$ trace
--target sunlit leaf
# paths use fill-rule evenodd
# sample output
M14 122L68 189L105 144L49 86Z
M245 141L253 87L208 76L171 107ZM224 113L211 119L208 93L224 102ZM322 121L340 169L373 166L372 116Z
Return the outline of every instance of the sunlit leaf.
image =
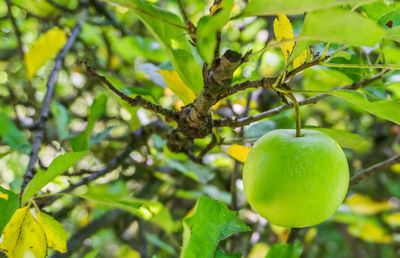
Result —
M35 74L37 70L41 67L58 52L64 45L66 41L66 34L64 30L63 30L56 27L49 30L38 39L34 43L29 50L25 55L25 61L27 69L27 76L30 80Z
M16 258L29 257L44 258L47 252L46 237L42 228L31 213L28 205L22 208L18 208L3 231L3 241L0 245L1 248L9 258Z
M45 233L48 247L52 248L64 254L67 250L67 233L61 224L52 217L40 211L38 211L38 213L37 218L39 223L43 229Z
M308 229L306 234L304 238L304 242L307 244L310 244L316 236L318 232L318 229L316 227L312 227Z
M400 226L400 212L396 212L391 214L386 214L384 217L384 221L390 225L392 226L396 226L396 227Z
M371 147L371 143L366 139L359 135L355 134L345 131L336 129L322 128L311 127L307 127L307 129L312 130L314 130L322 132L328 135L334 139L338 144L344 148L352 149L356 151L362 152L367 150Z
M400 102L393 101L387 100L381 100L369 101L363 93L355 91L345 90L339 90L335 91L331 91L326 93L336 96L341 98L363 109L368 112L377 116L384 119L400 124Z
M14 123L7 115L2 112L0 112L0 135L8 145L9 145L11 149L17 150L25 154L29 155L29 154L31 150L31 146L27 139L25 137L23 133L18 129Z
M1 187L0 188L0 237L2 233L4 228L7 224L19 206L19 199L17 195L13 192L8 190Z
M384 36L385 32L382 28L373 21L364 17L357 13L348 11L341 9L329 9L325 10L307 13L300 36L308 37L306 38L316 40L327 42L341 43L342 44L373 46ZM357 31L356 37L353 32Z
M163 76L168 88L174 93L182 100L185 105L193 102L196 97L195 93L182 81L178 74L175 70L158 70L160 71L156 71Z
M304 63L306 62L308 56L308 52L307 49L306 49L302 51L300 55L296 57L293 61L293 68L297 68L298 67Z
M299 258L302 252L302 248L301 243L296 241L296 242L287 244L279 243L272 245L267 254L266 258Z
M215 200L205 197L200 197L196 205L195 213L190 217L184 220L184 226L183 247L181 255L182 258L191 257L213 257L214 254L219 241L228 237L233 233L249 231L251 229L237 218L237 212L230 211L225 205Z
M277 14L276 18L275 18L273 26L274 28L274 32L277 40L280 41L291 39L295 38L294 37L292 26L290 21L286 15L284 14ZM285 61L287 62L290 55L293 50L295 43L294 41L288 41L290 42L283 43L281 44L281 48L283 52L285 57Z
M356 193L355 193L346 198L346 199L344 203L353 211L360 214L364 214L369 215L378 213L383 211L392 210L395 208L389 201L376 201L371 198L368 196Z
M168 209L160 202L130 197L125 195L109 193L110 192L102 192L94 190L89 191L84 194L74 195L76 196L108 206L124 210L151 222L155 224L164 229L167 233L171 233L175 228L175 224Z
M57 9L47 1L45 0L34 0L30 1L18 0L13 0L13 4L15 4L31 13L41 17L51 16L59 14L59 10Z
M271 223L269 225L273 233L274 232L276 234L281 242L286 242L289 236L291 230L290 228L278 226Z
M267 254L270 248L266 243L262 242L256 242L258 243L254 244L250 251L249 255L248 253L248 258L254 258L265 257Z
M244 163L251 148L249 147L236 144L232 145L227 147L227 154L239 161Z
M361 4L375 1L377 0L344 0L342 1L332 0L275 0L251 0L244 11L243 16L256 16L273 15L277 13L294 14L302 14L305 12L307 12L320 9L324 9L336 6L348 4Z
M367 242L378 243L391 243L392 241L392 237L382 226L375 222L371 220L363 220L359 222L352 224L348 226L348 230L351 235L359 238Z
M390 29L386 32L386 36L385 36L386 38L394 40L400 42L400 26L395 26L397 27L394 27Z
M80 159L84 155L86 154L86 150L82 152L74 152L66 153L55 158L51 163L46 171L39 171L27 185L22 196L21 203L24 204L41 189L49 183L58 176L63 173Z
M396 164L391 166L391 170L396 173L400 173L400 164Z

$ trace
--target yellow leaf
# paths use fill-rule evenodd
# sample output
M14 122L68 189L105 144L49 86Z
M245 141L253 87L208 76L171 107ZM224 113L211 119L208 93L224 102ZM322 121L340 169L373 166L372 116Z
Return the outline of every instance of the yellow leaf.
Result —
M42 227L44 229L47 240L48 247L52 248L64 254L67 250L67 234L65 230L61 224L52 217L44 213L39 211L37 216L38 220L38 221Z
M391 170L396 173L400 173L400 164L396 164L392 166L391 165Z
M318 231L316 227L313 227L309 229L305 235L304 240L305 243L307 244L311 243L315 236L317 235Z
M0 198L7 200L8 200L8 194L0 192Z
M350 196L346 199L345 204L349 206L351 210L357 213L362 214L368 215L375 214L380 212L394 209L395 207L392 205L387 201L376 201L369 197L361 194L356 193Z
M41 67L61 49L64 45L66 41L66 36L65 31L56 27L49 30L33 43L33 44L29 50L25 55L25 60L27 71L27 75L28 79L31 79L40 67Z
M3 231L3 241L0 245L1 248L9 258L35 257L40 258L45 257L47 252L46 239L45 233L40 225L36 220L31 213L28 205L25 207L17 209L13 216Z
M396 213L389 214L384 216L384 221L393 226L400 226L400 212L396 212Z
M184 103L186 105L193 102L195 100L196 96L194 92L182 81L178 74L175 70L160 70L157 72L163 76L168 88L181 99Z
M270 223L270 227L273 232L277 235L280 240L280 241L285 242L287 241L289 235L291 230L290 228L278 226Z
M274 26L274 32L277 40L280 41L289 39L293 39L294 37L292 26L290 21L286 15L284 14L279 14L275 17L273 28ZM284 54L286 63L294 47L295 43L294 41L288 41L290 42L283 43L281 44L281 48Z
M248 256L248 258L255 258L266 257L267 254L269 250L269 246L267 244L262 242L257 242L259 243L254 244Z
M249 152L251 148L244 146L235 144L230 146L227 149L227 154L239 161L241 162L245 162L246 159Z
M303 50L301 54L297 57L294 59L293 64L293 68L296 68L303 64L307 59L307 52L308 54L307 50Z
M392 241L392 236L387 233L381 226L369 220L364 220L359 223L357 223L353 224L348 227L348 232L352 235L361 239L367 242L380 243L391 243Z

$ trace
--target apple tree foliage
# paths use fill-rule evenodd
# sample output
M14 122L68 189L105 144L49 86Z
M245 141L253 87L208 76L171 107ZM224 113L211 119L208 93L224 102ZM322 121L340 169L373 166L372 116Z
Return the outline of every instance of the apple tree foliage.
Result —
M400 5L399 1L357 0L217 0L213 1L193 0L0 0L0 255L10 257L266 257L399 257L400 219ZM250 207L243 192L242 167L251 146L260 137L271 130L296 127L296 121L303 128L324 132L333 138L344 148L351 172L350 187L345 201L331 218L315 227L300 229L283 228L269 223ZM300 117L296 116L293 106L298 101Z

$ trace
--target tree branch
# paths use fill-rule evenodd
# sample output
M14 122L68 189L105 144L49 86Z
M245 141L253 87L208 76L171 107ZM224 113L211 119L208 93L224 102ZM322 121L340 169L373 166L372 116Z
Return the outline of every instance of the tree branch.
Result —
M249 88L260 88L271 89L278 78L279 77L264 77L262 78L257 80L251 81L247 81L240 83L234 85L229 88L218 96L218 100L220 100L241 91L245 90ZM294 76L308 68L317 65L321 62L329 58L329 56L325 56L326 57L322 58L319 57L307 63L305 63L287 73L286 78L289 78Z
M58 73L63 63L65 56L72 46L81 30L83 22L86 19L87 13L86 9L83 12L84 15L79 20L73 29L71 35L64 46L57 55L54 67L50 74L46 85L47 89L41 108L40 115L37 121L38 128L37 129L34 137L27 170L24 176L23 182L21 188L21 194L22 194L26 186L33 177L35 172L35 164L37 160L39 150L43 137L45 129L45 124L48 118L49 112L50 104L54 91Z
M127 28L121 23L119 22L115 16L115 14L109 10L106 6L106 4L97 0L90 0L91 5L95 8L97 12L104 15L110 23L110 24L119 30L120 30L123 36L129 35L131 34Z
M151 103L151 102L144 99L140 96L138 95L134 98L132 98L126 95L120 91L105 77L96 73L93 69L92 67L88 66L87 62L82 62L85 64L87 72L105 85L123 100L132 106L136 106L144 108L158 114L163 115L166 119L168 121L177 120L177 112L174 111L169 109L163 108L162 106Z
M368 176L373 175L378 172L378 171L389 167L395 164L400 163L400 154L398 154L388 159L365 169L361 170L352 177L351 177L349 185L351 186L356 184L363 179Z
M253 116L237 119L228 118L220 119L214 119L214 127L229 127L234 128L250 124L250 123L258 121L268 117L274 116L282 112L290 109L294 107L293 104L286 104L288 105L283 105L260 113ZM382 77L385 72L382 72L373 77L349 85L338 88L339 89L357 89L365 86ZM312 97L310 97L298 102L299 106L307 105L310 104L314 104L318 101L326 97L330 96L329 94L323 93Z

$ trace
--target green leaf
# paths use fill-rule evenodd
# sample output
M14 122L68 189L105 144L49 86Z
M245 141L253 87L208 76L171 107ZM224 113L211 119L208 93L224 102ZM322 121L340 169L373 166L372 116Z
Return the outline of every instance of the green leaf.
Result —
M21 203L24 204L41 189L49 183L59 175L64 172L78 161L82 156L86 154L86 150L82 152L72 152L57 156L51 163L46 172L40 170L27 185L22 196Z
M31 146L27 139L25 137L23 133L18 129L14 123L7 115L2 112L0 112L0 135L4 140L10 147L12 149L20 151L22 153L29 155L29 154L31 150Z
M67 233L61 224L52 217L44 213L45 212L38 211L37 218L38 221L45 233L48 247L52 248L64 254L67 250Z
M122 57L122 58L128 62L133 62L135 58L139 56L147 58L151 61L160 62L166 61L168 57L166 53L162 48L162 46L151 38L147 38L138 36L125 36L127 37L119 38L115 37L111 37L111 43L116 53Z
M98 119L104 114L106 110L106 106L107 98L104 94L99 94L94 100L90 108L90 113L88 118L88 122L86 127L85 130L78 135L71 139L72 150L73 149L76 153L76 151L80 151L87 150L89 147L90 134L93 129L95 123L97 119Z
M296 241L296 242L288 244L279 243L272 245L270 249L267 254L266 258L299 258L302 252L302 248L301 243Z
M19 205L19 199L17 195L13 192L6 189L2 187L0 187L0 237L3 231L3 230L7 224L10 220L16 210L18 209Z
M392 27L395 27L400 25L400 9L398 8L386 13L380 17L379 18L377 21L377 23L381 25L383 28L388 29L391 27L387 24L390 22Z
M38 39L34 43L29 50L25 55L25 60L27 71L27 78L30 79L34 76L38 69L43 66L46 62L59 52L59 51L64 45L67 39L65 31L56 27L49 30Z
M277 0L251 0L245 9L243 15L246 16L256 16L273 15L278 13L293 14L302 14L305 12L316 10L329 8L331 7L349 4L363 4L376 1L377 0L344 0L342 1L334 0Z
M89 146L90 147L100 142L104 139L110 135L111 130L115 128L117 126L110 126L103 131L97 134L92 138L90 139Z
M387 31L385 37L389 39L394 40L398 42L400 42L400 26L397 26L392 28Z
M228 237L233 233L240 232L250 231L250 229L245 223L238 219L237 212L231 211L223 204L207 197L200 197L196 205L194 213L191 217L185 219L184 224L183 249L181 255L182 258L191 257L214 257L216 250L219 241Z
M385 32L383 28L382 28L373 21L360 15L359 13L351 12L341 9L328 9L309 13L306 15L302 30L300 35L309 39L343 44L373 46L384 36ZM357 36L355 36L354 32L357 32Z
M58 14L59 14L59 10L57 9L47 1L45 0L36 0L32 1L18 0L13 0L13 4L14 4L26 10L31 13L40 17L54 16Z
M57 130L60 140L63 140L67 138L69 133L68 131L68 127L69 119L68 111L61 103L54 101L51 104L51 111L56 121Z
M242 257L241 253L227 254L222 251L222 250L217 250L215 254L215 258L240 258Z
M206 63L211 64L214 57L214 51L216 47L217 43L216 32L221 29L229 21L230 15L231 10L233 6L233 0L224 0L221 5L219 11L212 15L208 16L204 16L198 21L196 32L197 36L196 45L197 50L200 55Z
M371 147L371 143L366 139L361 136L356 134L350 133L346 131L335 129L324 128L310 127L306 127L306 129L319 131L324 133L328 135L334 139L338 144L344 148L352 149L358 152L362 152L367 150Z
M202 70L200 65L192 54L191 46L189 44L186 37L184 36L187 32L182 19L175 14L164 9L158 7L144 0L105 0L108 2L116 3L124 6L132 10L141 20L145 24L147 28L153 35L163 46L167 51L173 65L175 69L184 82L197 94L201 91L203 85L202 80Z
M252 140L256 140L262 136L266 133L277 128L276 122L268 120L266 121L262 121L255 123L254 123L245 129L244 135L247 139Z
M124 210L151 222L155 224L164 229L167 233L171 233L175 228L175 224L169 211L161 202L158 202L130 197L124 194L116 194L110 193L93 190L84 194L74 195L76 196L102 204L107 206Z
M216 176L212 172L208 167L200 165L188 160L189 161L181 162L177 161L177 160L170 159L167 161L168 165L177 170L186 176L187 176L199 182L204 184L208 182Z
M327 92L328 94L339 97L363 109L368 112L377 116L384 119L400 124L400 102L393 101L387 100L378 100L372 101L368 100L364 94L360 92L348 90L338 90L334 91Z

